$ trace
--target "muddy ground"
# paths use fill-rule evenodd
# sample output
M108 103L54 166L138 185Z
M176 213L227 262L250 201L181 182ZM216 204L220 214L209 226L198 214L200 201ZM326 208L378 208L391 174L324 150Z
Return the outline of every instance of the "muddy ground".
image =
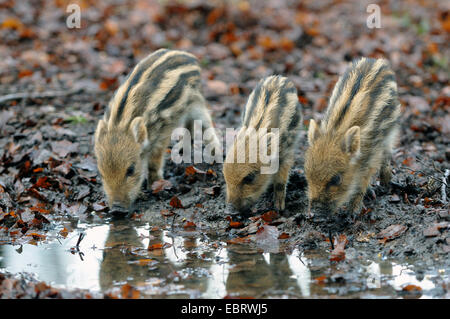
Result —
M337 296L364 297L369 287L360 284L359 265L369 260L391 260L401 264L411 264L418 279L429 271L443 275L434 278L435 287L428 295L448 299L450 260L449 205L450 187L442 187L445 171L449 169L450 96L448 60L449 9L442 1L381 1L382 29L366 28L366 3L354 1L307 1L300 4L295 1L231 1L224 7L221 2L189 1L164 5L152 1L118 2L114 5L96 1L81 1L82 23L80 29L67 29L66 24L65 2L39 1L7 1L0 4L0 96L0 174L0 245L42 245L77 231L76 222L113 224L117 222L109 213L98 177L93 150L93 135L97 122L120 81L141 58L160 47L185 49L196 55L202 63L204 90L216 127L220 131L228 127L239 127L240 113L250 92L261 77L275 73L287 76L296 84L304 111L304 128L289 181L285 212L273 213L271 189L264 195L249 216L230 215L225 203L225 188L220 164L175 164L168 159L163 179L170 182L164 190L154 184L154 191L144 191L137 203L137 211L124 218L132 223L143 223L181 235L206 236L219 245L246 247L251 250L278 254L295 250L308 257L314 281L327 286L326 293L317 291L309 296ZM360 56L383 57L389 59L397 76L402 112L400 141L393 154L393 179L390 188L381 188L377 179L372 182L377 199L366 197L365 207L358 216L339 216L333 228L333 248L324 225L307 216L306 182L303 170L303 155L307 147L306 134L309 118L320 119L334 84L349 61ZM23 280L33 287L38 280L6 273L0 276L0 297L87 297L91 293L40 286L36 289L19 289L18 281ZM385 292L388 297L420 292L421 287L414 287ZM288 293L279 291L268 294L274 298ZM7 96L25 92L25 96Z

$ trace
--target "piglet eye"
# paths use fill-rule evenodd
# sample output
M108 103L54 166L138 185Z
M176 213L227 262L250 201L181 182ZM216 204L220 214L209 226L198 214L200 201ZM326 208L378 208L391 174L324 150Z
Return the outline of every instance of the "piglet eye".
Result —
M342 175L338 174L334 176L333 176L331 180L329 181L327 185L328 187L331 186L339 186L341 183L341 176Z
M249 174L245 177L244 178L242 181L243 184L250 184L255 180L256 176L256 174L255 173L251 173Z
M129 177L133 175L134 175L135 169L135 167L133 163L131 166L129 166L126 172L126 176Z

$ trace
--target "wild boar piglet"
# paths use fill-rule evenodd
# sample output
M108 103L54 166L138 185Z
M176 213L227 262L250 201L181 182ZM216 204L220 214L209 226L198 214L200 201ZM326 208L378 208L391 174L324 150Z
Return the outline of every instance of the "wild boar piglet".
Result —
M285 206L286 185L291 167L294 161L294 149L298 141L302 123L302 113L301 106L298 101L297 91L293 83L285 77L277 76L269 76L260 81L250 95L243 112L242 121L242 126L236 135L233 145L228 151L223 169L227 192L227 202L240 212L247 212L272 183L274 194L274 205L276 210L284 210Z
M160 49L151 54L137 64L118 89L110 102L103 118L99 121L95 134L95 152L104 190L111 210L125 212L129 210L141 191L142 184L146 178L149 189L155 180L163 179L164 154L170 143L172 131L180 126L191 128L195 120L202 121L203 130L212 127L212 122L201 93L200 72L198 61L194 56L183 51ZM215 134L210 134L207 143L219 144L219 140Z
M309 211L322 217L334 213L340 208L344 206L352 212L358 213L362 205L363 198L368 188L372 176L379 170L382 185L387 185L391 178L391 152L396 140L399 128L400 106L397 95L397 87L394 73L385 59L362 58L354 61L337 82L329 100L329 105L319 126L314 120L310 120L308 135L309 147L305 156L305 173L308 184Z

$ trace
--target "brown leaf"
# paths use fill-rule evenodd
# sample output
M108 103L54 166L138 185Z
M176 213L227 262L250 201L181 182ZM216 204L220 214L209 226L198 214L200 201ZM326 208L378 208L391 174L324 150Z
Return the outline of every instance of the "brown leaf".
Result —
M187 166L185 170L185 175L189 177L192 176L194 176L196 174L206 174L206 172L198 169L193 166Z
M418 286L410 284L405 286L402 289L403 292L410 294L421 294L422 288Z
M175 196L173 196L170 201L170 205L174 208L184 208L179 198Z
M67 140L60 140L62 141L58 141L51 143L51 145L52 151L62 158L66 157L69 154L78 152L78 148L79 144L77 143L73 143Z
M35 233L31 233L26 236L30 236L35 240L45 240L46 238L46 236L41 234Z
M48 188L52 185L48 182L48 177L46 176L44 177L40 177L36 183L31 187L33 188Z
M427 228L423 231L424 236L427 237L435 237L440 235L440 230L443 229L449 228L450 224L449 222L439 222L441 223L436 223L433 225Z
M392 240L402 235L407 229L407 227L402 225L391 225L379 233L378 233L376 237L381 240L379 241L383 243Z
M261 215L261 217L265 222L269 223L273 221L275 219L279 217L279 214L275 211L269 211Z
M153 195L154 194L156 194L163 190L168 190L172 188L172 184L171 182L167 180L162 179L154 182L153 182L151 187Z
M330 261L335 261L337 262L345 260L345 247L348 242L348 241L345 235L342 234L335 238L334 243L334 250L331 252Z
M279 235L278 239L285 239L290 238L290 235L284 232L283 233Z
M164 217L169 217L174 215L175 213L172 211L166 210L168 209L164 209L160 211L161 215Z
M229 227L234 228L241 228L243 225L243 223L238 221L233 221L230 219Z
M49 286L44 282L40 282L36 284L34 288L35 288L35 292L38 293L38 294L43 292L49 289L51 287Z
M215 171L211 169L208 169L206 173L207 175L211 175L215 177L217 177L217 175Z
M196 224L194 222L190 221L186 221L186 222L183 226L183 228L187 229L188 228L196 228Z
M291 40L285 37L282 37L279 43L280 47L284 50L288 52L292 51L295 47L295 43Z
M169 243L154 243L156 244L149 245L147 249L150 251L154 250L158 250L166 248L171 247L171 244Z
M66 238L69 232L67 228L65 227L61 230L60 230L59 234L64 238Z
M107 209L107 206L102 204L96 203L95 202L92 206L92 209L93 207L94 211L99 212L103 211Z
M48 202L48 198L44 195L40 193L37 189L33 188L32 188L30 189L29 190L30 194L34 197L42 201Z
M204 189L204 192L209 195L214 196L218 196L220 193L221 187L217 185L207 188Z
M33 71L32 70L24 69L26 70L21 70L18 75L19 78L27 77L32 75L33 73Z
M251 241L252 235L247 235L249 236L241 237L237 237L227 241L227 244L237 244L250 243Z
M60 173L64 176L68 175L70 172L72 165L72 164L68 162L65 162L60 165L54 168L53 169L54 172Z
M2 29L14 29L19 30L23 28L23 25L21 21L15 17L8 17L10 18L5 18L2 23L1 26Z
M121 288L121 297L127 299L138 299L140 296L140 292L131 286L130 284L126 283Z
M42 214L49 214L50 212L51 211L42 207L44 207L43 203L39 203L38 205L30 207L30 210L34 212L38 212Z
M314 279L316 282L318 284L322 285L326 283L327 278L324 274L323 276L318 277Z
M151 259L139 259L138 262L139 265L142 266L147 266L157 263L155 260Z

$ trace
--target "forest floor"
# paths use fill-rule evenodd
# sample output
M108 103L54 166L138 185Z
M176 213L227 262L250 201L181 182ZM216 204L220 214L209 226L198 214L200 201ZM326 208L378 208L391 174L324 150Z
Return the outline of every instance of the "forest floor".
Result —
M368 2L352 1L233 1L224 6L221 1L188 1L162 5L157 1L78 1L81 8L81 28L69 29L66 25L66 1L9 1L0 2L0 240L0 297L81 297L205 296L192 278L203 278L194 265L203 261L212 264L217 249L225 248L230 252L224 262L230 265L226 293L212 296L279 297L334 297L407 296L450 297L450 231L448 174L450 154L450 123L449 48L450 16L448 3L444 1L381 1L381 28L370 29L366 25ZM115 90L126 75L139 60L160 47L175 48L189 51L198 57L202 66L203 91L218 131L240 126L240 114L248 96L261 78L273 74L285 75L295 83L304 112L304 126L288 186L285 211L280 215L273 211L271 189L261 198L250 217L229 215L225 203L225 188L221 164L175 164L168 159L164 171L165 187L158 185L140 196L135 213L119 221L110 216L97 174L96 162L93 152L93 132ZM373 181L377 199L366 198L360 214L337 229L331 246L329 236L321 225L307 218L306 182L303 169L303 155L307 147L306 135L309 119L320 120L334 85L350 61L360 56L383 57L389 60L396 74L402 111L400 139L393 153L393 183L389 189L380 188L378 179ZM83 238L79 235L90 226L110 225L111 231L105 245L100 277L102 289L95 291L58 287L8 265L5 250L12 246L19 254L30 245L41 247L72 238L81 240L66 253L78 254ZM258 286L268 272L275 278L281 278L285 263L280 256L290 256L294 253L307 261L310 289L293 292L288 283L275 289L276 279ZM182 251L188 252L184 265L167 266L166 249L171 245L162 234L169 234L174 238L183 238ZM133 234L123 238L116 234L143 226L149 233L147 247L141 254L133 243L123 244ZM371 285L366 273L360 273L374 262L381 267L391 262L386 281L381 268L381 283ZM413 273L415 280L398 287L390 283L395 276L396 264ZM139 271L140 280L125 282L138 259L148 272ZM149 273L163 280L144 289L139 285ZM244 275L252 277L253 289L237 283ZM264 253L270 253L273 268L261 265ZM111 261L124 259L125 268L115 269ZM201 238L207 253L200 254L199 243L191 238ZM419 283L425 280L433 282L430 290ZM114 271L123 275L119 279L114 277ZM252 269L265 270L252 275Z

